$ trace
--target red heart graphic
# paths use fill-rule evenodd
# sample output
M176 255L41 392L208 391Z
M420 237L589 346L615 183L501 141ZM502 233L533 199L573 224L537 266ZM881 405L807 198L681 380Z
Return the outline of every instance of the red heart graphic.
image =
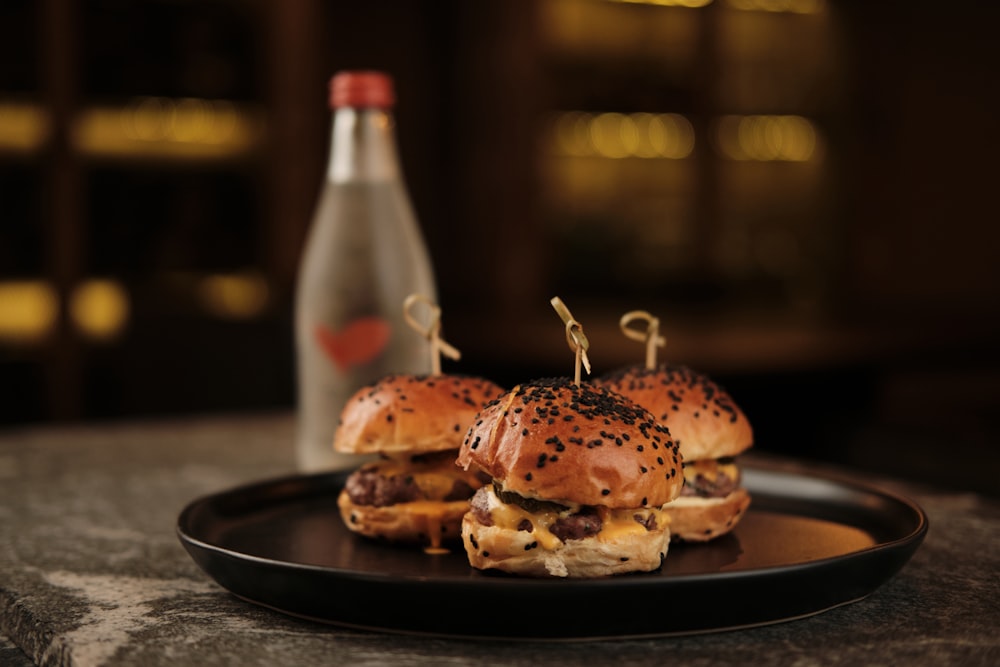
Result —
M320 324L315 325L314 334L318 343L328 358L332 360L341 371L370 362L379 356L385 349L390 339L391 329L388 322L378 317L371 316L359 318L347 324L337 333Z

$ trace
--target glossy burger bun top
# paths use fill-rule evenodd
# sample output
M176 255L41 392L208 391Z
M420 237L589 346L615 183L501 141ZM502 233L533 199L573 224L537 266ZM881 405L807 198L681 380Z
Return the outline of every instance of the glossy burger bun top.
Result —
M456 449L460 446L466 431L481 408L503 392L503 388L486 379L470 376L445 374L437 375L396 374L385 377L358 390L346 404L341 414L333 445L337 451L359 454L382 453L387 454L420 453Z
M578 386L566 377L538 380L518 386L485 407L467 434L458 455L457 462L461 467L477 466L500 482L504 489L528 498L618 508L658 507L678 496L683 484L682 466L678 450L668 433L647 410L606 389L585 382Z
M595 383L621 394L649 410L657 420L668 428L674 441L679 445L685 460L690 461L736 456L753 445L753 435L750 423L742 411L726 391L705 375L682 365L660 364L652 370L637 365L620 369L599 378Z

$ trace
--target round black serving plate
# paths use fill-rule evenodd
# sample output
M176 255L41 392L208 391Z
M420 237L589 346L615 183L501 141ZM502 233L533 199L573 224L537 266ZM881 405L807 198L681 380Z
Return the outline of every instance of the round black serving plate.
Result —
M914 501L865 484L839 479L748 467L743 480L753 497L751 508L733 533L706 544L672 544L662 568L655 572L596 579L530 579L472 569L460 544L449 553L433 555L416 548L389 546L357 536L345 529L335 503L347 475L339 473L287 477L244 486L195 500L180 513L177 529L180 540L198 565L222 586L241 598L292 615L355 628L446 636L547 640L594 639L689 634L760 625L800 618L864 598L897 573L919 546L927 532L927 517Z

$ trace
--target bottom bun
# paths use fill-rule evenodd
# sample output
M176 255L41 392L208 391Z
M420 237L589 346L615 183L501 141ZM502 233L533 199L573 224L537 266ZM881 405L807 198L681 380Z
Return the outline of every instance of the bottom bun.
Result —
M670 540L670 530L659 528L639 533L630 533L614 539L597 536L564 542L556 549L549 550L537 545L530 532L480 524L471 512L462 520L462 537L470 564L479 570L494 569L514 574L539 577L593 578L635 572L646 572L658 569L666 556Z
M663 506L663 510L670 518L670 529L673 541L700 542L707 541L728 533L735 527L747 510L751 501L750 495L745 488L739 487L728 495L722 498L681 497Z
M400 503L386 506L357 505L351 500L346 491L342 491L338 498L338 505L345 525L351 530L367 537L395 542L424 544L434 549L449 541L456 541L460 538L462 518L469 508L469 500L447 501L434 501L426 500Z

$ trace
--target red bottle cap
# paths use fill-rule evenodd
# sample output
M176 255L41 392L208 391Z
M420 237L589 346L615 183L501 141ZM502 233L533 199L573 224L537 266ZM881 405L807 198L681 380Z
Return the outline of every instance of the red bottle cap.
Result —
M376 71L344 71L338 73L331 78L329 88L330 96L329 101L332 109L343 107L377 108L386 109L391 108L395 102L393 80L387 73Z

